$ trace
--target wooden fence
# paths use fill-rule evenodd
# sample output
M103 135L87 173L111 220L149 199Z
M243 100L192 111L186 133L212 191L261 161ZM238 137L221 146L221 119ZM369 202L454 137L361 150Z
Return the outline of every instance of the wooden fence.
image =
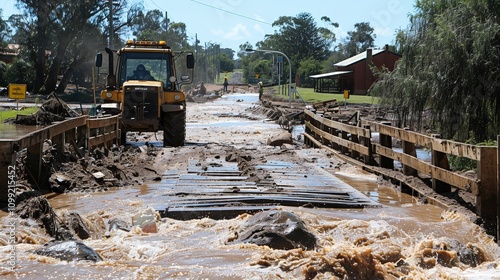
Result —
M14 139L0 139L0 204L5 203L8 199L8 195L10 184L15 182L11 176L12 172L12 168L16 165L17 153L25 148L27 153L26 166L26 171L31 182L37 187L41 177L42 167L43 145L47 140L51 140L51 144L61 155L66 143L72 145L76 153L81 157L80 148L89 149L94 147L103 145L109 147L114 143L117 143L119 135L119 121L118 116L114 116L99 118L91 118L87 115L65 120L20 136Z
M394 161L401 162L403 175L429 178L432 182L432 188L439 193L450 192L452 188L462 190L473 194L476 198L476 214L484 218L491 219L498 217L497 212L498 205L497 176L499 167L497 162L498 148L496 147L471 145L448 140L440 139L438 135L427 135L391 126L390 123L381 123L356 119L350 122L342 122L325 118L305 109L305 143L310 146L325 147L336 151L340 154L346 155L356 163L371 166L378 166L385 169L394 170ZM477 177L468 177L451 171L447 156L455 156L471 159L477 161ZM417 157L417 147L430 151L430 159L425 160ZM401 143L401 153L393 148L393 142ZM379 134L378 138L373 136Z
M109 116L111 117L99 118L88 118L86 122L87 128L87 147L89 148L104 145L109 148L113 143L117 144L117 141L119 137L119 116Z

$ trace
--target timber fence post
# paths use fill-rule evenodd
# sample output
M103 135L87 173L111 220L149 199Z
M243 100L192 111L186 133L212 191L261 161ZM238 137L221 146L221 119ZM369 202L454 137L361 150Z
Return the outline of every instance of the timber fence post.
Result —
M392 137L389 135L387 135L379 133L380 145L389 149L392 149ZM394 160L390 158L380 155L380 167L389 169L393 170L394 168ZM381 122L381 126L382 125L392 126L391 122Z
M477 198L477 204L476 206L478 214L491 225L496 223L497 209L497 163L498 165L497 156L497 149L494 147L478 146L480 156L477 167L478 177L480 181L479 190L479 195ZM497 226L491 228L495 231Z
M500 244L500 135L497 135L497 186L496 191L497 189L496 198L496 224L497 222L496 233L497 243Z
M403 140L402 143L403 153L414 157L417 158L416 148L414 143L406 141ZM417 176L418 174L417 170L407 165L403 164L403 174L409 176ZM405 128L405 131L409 131L409 128Z
M41 170L42 161L43 147L43 140L27 148L26 163L26 169L28 172L29 177L29 181L33 184L38 187L40 182Z
M307 147L311 147L313 145L311 145L308 137L306 137L306 135L310 135L311 137L311 130L308 128L307 123L308 121L310 124L310 116L305 111L304 128L304 143ZM307 111L307 109L304 110Z
M371 137L361 137L361 140L364 146L368 148L368 155L363 155L363 160L365 164L371 165L371 156L372 152L371 141ZM363 125L363 128L366 129L370 130L370 136L371 134L371 129L370 125L365 125L367 124Z
M450 170L447 154L442 152L436 151L433 146L432 149L432 165L446 170ZM438 193L443 193L450 192L452 187L448 184L439 180L435 179L434 180L434 175L432 181L432 189ZM431 137L434 138L441 138L441 134L432 134Z
M337 142L331 141L332 148L338 151L340 150L340 146ZM332 135L338 137L339 135L339 130L333 128L331 132ZM337 122L339 122L339 118L338 117L334 117L333 116L332 121Z
M9 183L15 183L16 179L10 180L12 177L8 175L12 175L13 168L16 164L16 151L14 151L10 142L0 142L0 182L4 182L0 184L0 205L8 205L8 197L9 187L12 185ZM13 176L17 176L17 171L16 169L16 174Z
M341 138L345 140L349 141L348 132L343 130L342 130L340 134L341 134ZM351 155L351 154L348 147L341 146L341 150L342 154L346 155L347 154ZM348 124L348 122L344 121L341 122L344 124Z

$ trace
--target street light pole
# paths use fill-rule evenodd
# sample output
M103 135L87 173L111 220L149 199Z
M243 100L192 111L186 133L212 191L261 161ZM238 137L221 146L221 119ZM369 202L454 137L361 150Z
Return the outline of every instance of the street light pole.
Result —
M288 87L289 99L290 106L291 108L292 94L292 89L293 87L291 85L292 81L291 66L292 68L291 63L289 59L283 52L272 50L266 50L258 49L258 50L250 48L245 49L247 50L245 51L250 52L256 51L257 52L271 53L275 53L283 55L286 58L289 65L289 83ZM295 92L294 90L293 93Z

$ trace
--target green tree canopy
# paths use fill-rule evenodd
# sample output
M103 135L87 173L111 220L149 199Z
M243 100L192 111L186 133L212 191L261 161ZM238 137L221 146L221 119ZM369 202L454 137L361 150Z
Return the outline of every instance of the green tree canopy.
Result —
M7 22L2 19L2 14L3 12L1 8L0 10L0 48L5 46L6 44L6 42L9 36L10 31Z
M355 30L353 31L348 31L348 36L345 42L339 45L339 50L344 58L352 57L374 46L374 43L376 36L374 33L374 29L371 27L369 22L362 22L354 24Z
M325 60L330 54L330 48L335 40L334 27L338 27L338 23L332 23L329 17L322 17L321 20L326 23L327 27L319 27L310 13L301 13L294 17L288 16L279 17L273 24L273 27L277 28L273 34L267 35L264 41L258 42L256 47L260 49L266 49L279 51L285 53L291 61L293 76L299 68L301 60L306 60L313 56L317 60ZM264 59L262 53L252 55L250 60L242 60L245 78L251 78L253 74L245 71L252 70L251 67L245 67L245 63L252 64L251 61L257 59ZM288 73L286 68L290 67L284 63L283 73ZM284 76L282 81L288 80L288 75ZM268 57L268 60L273 59Z
M500 131L500 54L498 46L500 45L500 13L498 0L458 0L454 1L442 0L418 0L416 6L416 13L412 16L410 29L397 35L399 47L403 56L393 73L384 72L380 73L381 81L375 84L372 93L382 97L382 101L399 113L401 125L409 125L418 129L426 125L437 128L444 137L464 141L472 135L478 141L495 138ZM429 115L429 122L425 122L424 114Z
M114 1L115 5L110 9L109 1L92 0L84 1L62 0L48 0L42 1L18 0L19 8L24 11L22 16L11 16L9 20L10 26L15 28L16 34L12 36L15 41L23 46L24 53L23 57L27 58L27 62L33 65L36 73L33 85L33 93L49 93L56 90L58 76L63 73L63 79L69 79L74 68L95 55L96 50L102 49L106 44L106 39L111 31L108 27L112 26L114 41L119 41L119 30L129 23L137 9L133 7L127 11L127 20L113 19L113 25L109 24L110 13L118 17L124 14L127 7L126 0ZM59 83L58 90L63 91L67 81Z
M159 10L150 10L145 13L141 11L139 11L136 17L132 21L130 29L137 40L151 40L153 41L166 40L168 45L174 50L178 51L191 49L188 40L187 30L185 23L179 22L179 23L167 21L163 13ZM168 24L168 30L166 29Z
M306 59L310 57L314 57L319 60L327 59L329 53L329 49L335 38L334 32L326 28L319 28L310 13L299 13L296 17L284 16L278 18L272 25L278 28L272 35L267 36L264 42L260 43L260 47L274 50L278 50L286 54L292 61L292 69L298 69L301 60ZM323 17L322 20L330 23L329 17ZM335 22L332 26L338 26Z
M226 54L222 53L220 55L220 64L221 72L228 71L228 72L232 72L234 69L234 62L232 59L228 58Z

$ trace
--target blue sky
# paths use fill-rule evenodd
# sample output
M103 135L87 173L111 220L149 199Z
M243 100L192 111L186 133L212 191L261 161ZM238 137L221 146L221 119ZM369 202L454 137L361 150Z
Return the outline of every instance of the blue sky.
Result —
M176 22L184 22L187 27L187 32L193 44L196 34L202 45L209 42L221 44L221 48L231 48L236 51L242 43L248 42L255 46L255 43L264 39L265 34L272 34L276 29L270 25L281 16L296 16L300 13L305 12L310 13L316 20L317 26L323 26L321 16L327 16L334 22L339 23L340 27L334 30L337 37L337 43L346 37L348 31L354 30L354 23L369 22L375 30L376 37L375 45L381 47L386 44L393 44L396 30L408 28L409 22L408 14L413 14L415 0L353 0L349 1L329 0L309 0L305 1L287 0L178 0L129 0L130 4L142 3L146 10L158 9L167 13L170 20ZM4 4L0 7L3 11L2 16L5 20L12 14L18 12L15 6L16 0L4 0Z

